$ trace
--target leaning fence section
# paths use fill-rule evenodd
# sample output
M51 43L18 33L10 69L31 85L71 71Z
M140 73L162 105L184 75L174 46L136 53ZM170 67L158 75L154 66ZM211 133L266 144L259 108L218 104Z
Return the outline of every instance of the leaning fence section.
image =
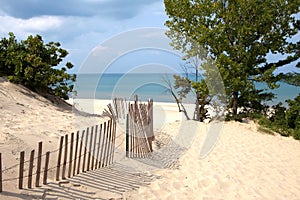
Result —
M126 98L115 98L112 100L112 104L107 104L108 110L106 109L105 108L102 115L105 116L112 118L117 121L119 122L126 119L126 117L128 110L127 102Z
M138 103L138 96L135 96L133 103L128 103L128 112L126 120L126 157L138 158L142 158L147 157L149 153L153 151L152 147L152 143L154 139L153 124L153 101L152 99L145 103Z
M43 184L46 185L49 179L58 181L64 179L72 177L81 173L100 168L105 167L113 163L114 157L114 151L116 135L116 121L112 118L98 125L89 127L84 130L69 134L60 137L58 149L51 151L47 151L43 154L43 143L39 141L37 151L34 149L30 152L21 151L20 153L19 164L9 167L4 170L2 168L3 165L2 160L3 155L0 152L0 191L1 193L6 181L17 181L17 185L19 189L28 188L39 187ZM16 168L18 168L18 177L8 178L3 177L5 171ZM50 173L52 176L48 177Z

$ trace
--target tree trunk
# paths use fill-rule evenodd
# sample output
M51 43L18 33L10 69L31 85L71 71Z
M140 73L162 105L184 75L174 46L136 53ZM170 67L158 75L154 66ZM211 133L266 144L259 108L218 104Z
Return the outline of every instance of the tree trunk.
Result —
M179 112L183 112L187 120L191 120L190 119L186 110L184 106L181 102L177 97L175 93L171 90L170 91L176 102L179 110Z
M232 108L233 116L235 117L237 115L238 103L238 92L233 92L233 99Z
M199 104L200 106L199 99L200 97L199 92L196 92L196 98L195 107L194 120L199 121L200 119L200 113ZM198 66L196 66L195 69L196 76L195 79L196 77L196 82L198 82Z

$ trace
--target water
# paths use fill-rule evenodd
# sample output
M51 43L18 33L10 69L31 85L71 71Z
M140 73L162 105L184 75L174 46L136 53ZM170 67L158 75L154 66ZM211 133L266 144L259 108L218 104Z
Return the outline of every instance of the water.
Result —
M134 95L138 94L140 100L146 101L150 98L157 102L175 102L174 99L168 90L168 87L164 80L165 78L169 79L173 84L173 74L149 73L143 74L79 74L77 77L77 82L74 89L78 92L76 98L91 99L111 99L114 97L124 97L132 100ZM273 90L268 90L275 94L276 98L271 102L267 102L267 104L272 105L282 102L286 105L285 100L295 98L300 92L300 87L293 86L280 81L280 87ZM257 89L266 88L266 84L257 83ZM194 94L190 94L190 99L194 102L193 95Z

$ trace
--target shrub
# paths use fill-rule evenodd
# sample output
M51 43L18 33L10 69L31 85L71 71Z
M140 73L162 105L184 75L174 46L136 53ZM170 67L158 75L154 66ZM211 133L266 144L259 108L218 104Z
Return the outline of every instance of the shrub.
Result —
M0 75L6 75L10 81L21 84L39 93L49 93L68 100L68 93L73 90L72 82L76 81L76 76L66 73L67 69L73 68L73 65L69 62L66 63L65 67L60 68L58 66L68 54L68 52L60 47L60 43L56 42L50 42L45 44L40 35L33 36L29 36L26 40L19 42L16 39L13 33L9 33L9 37L0 39Z

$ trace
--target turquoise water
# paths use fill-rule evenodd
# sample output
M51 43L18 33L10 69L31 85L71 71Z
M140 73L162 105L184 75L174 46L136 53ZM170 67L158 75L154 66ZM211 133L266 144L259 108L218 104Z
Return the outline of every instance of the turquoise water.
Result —
M168 91L166 84L164 80L166 77L173 83L173 74L152 74L146 73L148 74L81 74L77 75L77 82L75 88L77 92L76 98L93 99L111 99L114 97L124 97L128 99L132 99L135 94L138 94L140 100L147 100L150 98L157 102L175 102L172 96ZM300 92L300 87L293 86L282 82L280 82L280 87L274 90L269 90L276 94L276 98L271 102L267 102L267 104L272 105L276 104L279 102L285 102L286 99L292 99L297 96ZM257 88L266 88L266 84L257 84ZM190 98L192 102L193 98ZM193 96L192 94L189 96Z

